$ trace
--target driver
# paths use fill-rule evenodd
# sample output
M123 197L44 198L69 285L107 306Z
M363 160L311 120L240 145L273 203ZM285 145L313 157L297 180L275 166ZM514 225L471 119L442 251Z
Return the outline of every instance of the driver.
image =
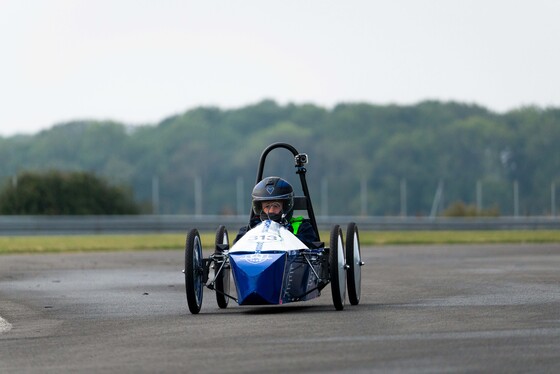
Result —
M246 232L257 225L262 221L271 220L278 222L296 235L298 239L307 244L318 241L318 237L309 221L300 216L296 217L292 217L294 204L294 195L292 186L284 179L272 176L265 178L254 187L252 193L252 204L254 216L249 225L241 228L235 240L235 242L241 238Z

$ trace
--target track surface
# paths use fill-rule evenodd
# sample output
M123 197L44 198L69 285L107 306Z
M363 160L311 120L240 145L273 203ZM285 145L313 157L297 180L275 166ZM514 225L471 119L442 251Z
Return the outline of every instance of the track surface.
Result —
M171 373L178 372L378 372L430 373L445 372L560 372L560 245L494 245L490 246L438 246L361 248L364 261L361 304L336 312L327 286L321 297L312 301L275 307L240 307L233 303L225 310L218 309L213 292L205 290L203 308L200 315L189 315L186 305L183 277L183 251L169 251L125 253L9 256L0 256L0 318L0 361L0 373L121 372Z

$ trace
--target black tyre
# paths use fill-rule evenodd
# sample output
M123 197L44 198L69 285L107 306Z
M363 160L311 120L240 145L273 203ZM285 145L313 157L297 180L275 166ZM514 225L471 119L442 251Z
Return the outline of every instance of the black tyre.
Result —
M331 287L333 302L336 310L343 310L344 308L346 293L346 266L344 256L344 246L343 242L342 231L339 225L335 225L331 230L330 241L329 264Z
M348 298L351 305L358 305L360 300L361 290L361 268L362 264L358 230L357 226L354 222L348 223L346 238L346 261L349 266L348 271L347 285L348 287Z
M221 271L216 278L215 285L216 291L216 298L218 306L223 309L227 308L229 300L229 298L223 294L230 294L230 265L228 260L224 258L224 261L218 261L214 263L215 272ZM215 241L215 254L221 255L218 258L222 257L223 251L219 245L227 245L229 249L229 240L228 233L224 225L220 225L217 230Z
M185 275L186 295L188 307L192 314L198 314L201 308L203 296L203 266L202 247L199 233L197 229L193 229L187 234L185 254Z

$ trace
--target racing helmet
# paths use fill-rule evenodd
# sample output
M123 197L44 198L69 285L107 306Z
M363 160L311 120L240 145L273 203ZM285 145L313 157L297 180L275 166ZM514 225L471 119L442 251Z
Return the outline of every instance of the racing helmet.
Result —
M290 219L293 213L294 201L294 196L293 187L285 180L279 177L271 176L263 179L253 188L252 195L252 202L253 212L263 220L271 219L272 220L281 223ZM282 204L282 208L280 214L268 214L262 211L262 203L266 201L278 201Z

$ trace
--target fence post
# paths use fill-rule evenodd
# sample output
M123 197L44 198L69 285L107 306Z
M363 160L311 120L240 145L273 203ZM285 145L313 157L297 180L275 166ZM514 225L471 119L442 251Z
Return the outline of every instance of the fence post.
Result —
M244 212L245 207L244 206L244 188L243 177L239 176L237 179L237 213L238 215L242 215L246 213L247 212Z
M155 174L152 178L152 214L159 214L159 177Z
M195 215L197 216L201 216L202 214L202 181L200 176L196 176L195 179L194 194L195 192Z
M552 182L551 185L551 216L554 217L556 216L556 197L555 199L556 189L555 182Z
M328 181L326 177L323 177L321 184L321 213L324 217L328 215Z
M514 216L517 217L519 216L519 192L518 181L516 180L515 179L513 187L514 191Z
M407 215L407 188L406 179L402 178L401 180L400 187L400 194L401 206L400 213L401 217L406 217Z
M476 184L476 204L477 212L481 212L482 210L482 183L479 179Z
M366 178L362 178L361 181L361 215L366 217L367 213L367 182Z
M431 218L435 218L439 210L439 207L441 203L441 201L443 197L443 180L439 180L438 186L434 198L430 215Z

